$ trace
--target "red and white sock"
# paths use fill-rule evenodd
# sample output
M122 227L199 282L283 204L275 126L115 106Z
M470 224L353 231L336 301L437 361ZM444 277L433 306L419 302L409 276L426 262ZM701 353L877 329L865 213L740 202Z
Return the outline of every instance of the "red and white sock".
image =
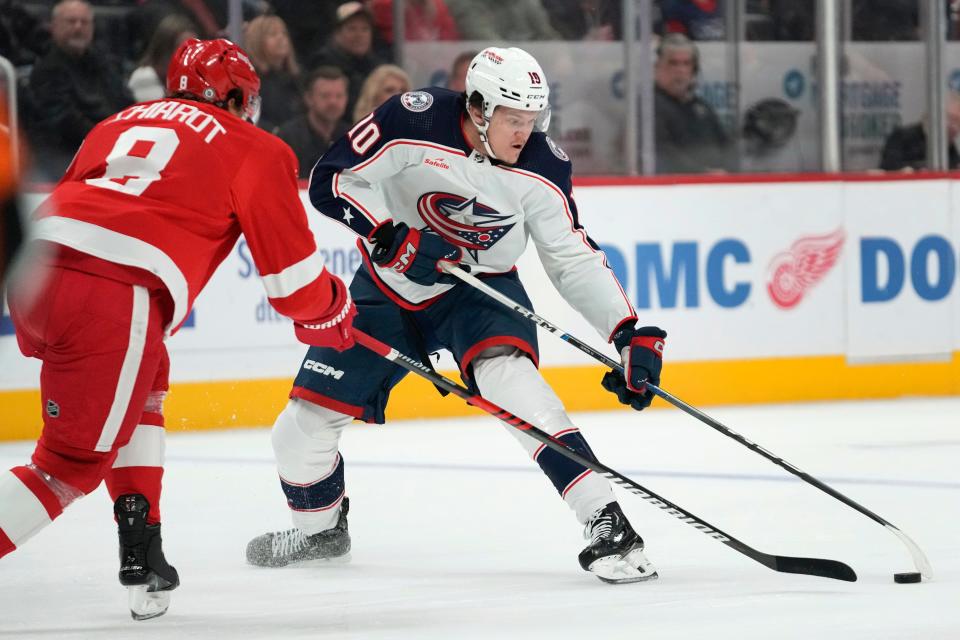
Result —
M0 557L6 555L25 543L29 539L59 516L67 505L82 495L80 491L53 478L33 465L15 467L0 475Z
M151 506L146 522L153 524L160 523L160 500L162 488L163 467L165 459L165 431L162 414L144 413L129 442L119 450L112 468L107 474L105 480L111 499L115 501L119 496L129 494L142 494Z

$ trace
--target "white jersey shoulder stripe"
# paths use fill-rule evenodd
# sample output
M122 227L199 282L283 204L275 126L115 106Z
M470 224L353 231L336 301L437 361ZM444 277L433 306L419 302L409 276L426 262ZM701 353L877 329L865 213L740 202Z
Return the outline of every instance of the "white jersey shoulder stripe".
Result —
M260 276L264 287L269 297L274 299L287 297L295 293L315 280L324 269L324 263L320 253L316 250L307 257L275 274L269 274Z
M159 277L166 287L174 303L174 313L170 324L166 329L166 333L180 325L188 312L189 292L186 279L174 260L158 248L142 240L88 222L60 216L49 216L38 220L33 226L32 239L47 240L114 263L141 268Z

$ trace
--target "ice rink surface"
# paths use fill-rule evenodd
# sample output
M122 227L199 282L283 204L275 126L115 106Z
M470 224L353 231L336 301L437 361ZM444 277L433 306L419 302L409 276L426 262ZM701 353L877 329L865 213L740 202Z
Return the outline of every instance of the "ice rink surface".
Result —
M842 559L860 574L856 584L773 572L630 494L620 494L621 505L647 543L648 555L662 575L658 581L622 586L604 585L577 566L583 531L536 466L491 417L396 423L383 427L355 424L342 441L351 506L352 562L279 570L245 566L242 552L251 536L291 525L273 464L268 429L170 434L163 510L165 551L183 579L167 616L137 624L128 617L125 592L116 581L116 535L104 489L73 505L57 522L0 562L0 638L429 638L838 639L960 639L960 398L709 409L710 414L899 526L926 552L937 575L931 583L895 585L891 574L914 569L905 546L886 529L679 411L595 413L575 416L600 460L764 553ZM0 464L5 468L26 462L32 443L0 444Z

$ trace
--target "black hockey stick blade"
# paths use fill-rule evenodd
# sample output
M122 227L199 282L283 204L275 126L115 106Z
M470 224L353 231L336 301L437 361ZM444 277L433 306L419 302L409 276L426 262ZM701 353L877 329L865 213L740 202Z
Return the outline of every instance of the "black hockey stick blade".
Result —
M842 562L828 559L806 558L783 556L772 556L774 563L773 569L779 572L802 574L829 578L851 582L857 581L857 575L851 567Z

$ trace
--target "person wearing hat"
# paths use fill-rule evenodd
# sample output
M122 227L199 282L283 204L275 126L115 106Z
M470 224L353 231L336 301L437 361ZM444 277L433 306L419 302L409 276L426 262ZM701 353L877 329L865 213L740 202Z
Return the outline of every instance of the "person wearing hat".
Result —
M362 86L367 76L378 66L386 62L375 53L373 40L374 30L373 18L360 1L352 1L341 4L336 11L336 27L327 44L312 55L309 59L309 67L332 66L341 69L348 79L349 92L346 113L352 113Z

